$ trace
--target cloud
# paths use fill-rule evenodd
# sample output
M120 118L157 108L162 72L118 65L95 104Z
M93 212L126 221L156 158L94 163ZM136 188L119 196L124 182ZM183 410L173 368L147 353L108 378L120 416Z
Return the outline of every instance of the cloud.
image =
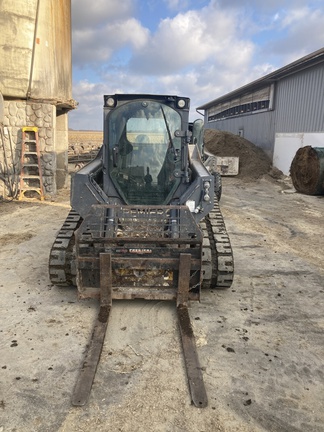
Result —
M268 54L270 58L275 58L278 63L285 64L289 63L322 47L324 38L324 29L323 25L324 19L324 13L323 9L312 9L308 7L302 7L300 8L293 8L289 10L282 11L278 23L279 28L284 35L284 37L281 33L281 37L274 38L265 44L265 50Z
M289 9L293 7L301 6L305 4L305 0L269 0L265 1L255 0L249 0L249 2L242 2L242 0L217 0L213 2L218 4L221 8L226 9L241 9L247 7L258 11L258 13L263 12L272 13L270 12L279 8L284 8ZM315 4L319 2L323 0L315 0Z
M69 114L69 121L70 127L76 130L98 130L102 129L102 117L103 95L105 91L103 84L101 83L94 84L86 80L81 80L73 86L73 98L78 101L79 104L76 110L71 111Z
M72 0L72 23L73 29L77 30L96 27L96 26L105 24L105 23L132 17L134 12L134 0L97 0L93 1L85 0Z
M141 25L135 18L129 18L122 21L111 22L100 28L89 28L82 30L75 30L73 34L73 61L75 65L80 66L93 62L102 63L110 59L116 51L128 45L138 50L145 45L149 35L149 31L141 26Z
M176 94L190 97L194 108L229 92L321 47L324 39L324 12L320 6L322 0L310 0L305 7L305 0L270 0L266 2L233 0L165 0L161 3L156 0L148 0L145 20L140 21L140 14L144 10L139 0L116 1L98 0L92 4L89 0L73 0L73 58L74 66L82 80L74 83L73 97L80 103L77 113L71 113L71 124L73 128L102 129L102 94L125 93L139 93ZM158 10L160 14L151 21L150 14ZM173 10L171 15L167 16L165 6ZM150 30L142 23L150 22Z
M241 34L236 34L234 29L237 28L236 15L227 13L211 6L198 10L191 10L185 13L180 13L173 18L169 18L162 20L155 34L147 40L147 44L142 46L140 50L135 51L129 67L135 73L161 75L172 72L176 73L189 66L198 65L205 61L216 62L220 61L225 63L229 53L236 66L242 56L237 56L237 52L243 52L248 56L252 50L252 45L250 41L244 39ZM232 51L235 55L231 56Z
M169 9L172 10L180 10L188 7L190 2L188 1L190 0L164 0L164 2Z
M97 65L106 62L111 59L114 53L127 45L138 50L145 44L149 36L149 31L141 25L139 21L133 17L134 10L134 0L121 1L113 0L97 0L91 3L91 8L89 0L72 0L72 20L73 62L74 66L81 67L92 63Z
M107 73L102 81L97 83L93 83L87 79L81 80L75 83L73 87L73 97L79 104L77 109L69 113L69 122L71 127L76 130L101 130L103 127L103 96L108 94L123 93L145 93L154 94L156 91L156 83L149 80L145 77L140 78L136 76L130 76L127 72L119 71L119 73Z

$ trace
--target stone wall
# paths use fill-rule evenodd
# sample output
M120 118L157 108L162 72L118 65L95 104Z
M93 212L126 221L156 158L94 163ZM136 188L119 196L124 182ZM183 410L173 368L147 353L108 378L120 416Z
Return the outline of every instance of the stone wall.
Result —
M0 173L7 170L4 155L3 146L5 146L5 150L7 157L7 167L9 162L9 177L14 177L14 173L20 173L20 163L21 151L22 133L21 128L24 126L38 126L38 131L41 156L42 174L45 191L45 195L53 195L57 192L56 173L57 167L55 145L56 107L50 104L28 102L23 100L13 101L4 100L3 121L1 126L0 145Z

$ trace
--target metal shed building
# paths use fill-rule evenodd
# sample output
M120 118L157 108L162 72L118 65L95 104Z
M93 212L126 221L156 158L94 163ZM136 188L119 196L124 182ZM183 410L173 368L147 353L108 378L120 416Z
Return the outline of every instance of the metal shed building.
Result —
M215 129L232 132L245 138L261 148L272 158L274 166L282 170L285 174L289 173L290 164L298 148L308 145L324 147L324 47L302 58L255 81L203 105L196 110L204 110L205 128Z

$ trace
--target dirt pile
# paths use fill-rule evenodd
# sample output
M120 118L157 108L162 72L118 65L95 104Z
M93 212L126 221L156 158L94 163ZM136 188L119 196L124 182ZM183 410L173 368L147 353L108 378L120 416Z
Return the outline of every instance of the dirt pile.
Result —
M261 148L258 147L249 141L243 138L228 132L211 129L206 129L204 135L205 149L209 152L217 156L239 157L239 173L237 177L247 180L255 180L267 174L274 178L281 178L282 172L272 167L272 164L270 159Z

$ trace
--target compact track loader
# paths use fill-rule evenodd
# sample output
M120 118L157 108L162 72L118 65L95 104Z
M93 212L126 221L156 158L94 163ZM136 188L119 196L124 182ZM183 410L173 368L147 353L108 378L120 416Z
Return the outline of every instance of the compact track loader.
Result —
M176 96L115 94L104 96L104 142L96 158L74 175L71 190L71 211L57 236L50 253L49 270L51 281L54 285L62 286L77 285L80 298L100 298L100 310L89 347L72 398L72 405L84 405L88 399L104 341L110 311L113 299L138 299L175 301L177 309L183 350L192 402L198 407L206 407L207 399L188 310L188 300L199 300L201 288L230 288L233 278L233 258L232 251L218 203L221 190L221 179L218 173L211 172L212 161L204 157L203 140L203 120L188 123L190 99Z

